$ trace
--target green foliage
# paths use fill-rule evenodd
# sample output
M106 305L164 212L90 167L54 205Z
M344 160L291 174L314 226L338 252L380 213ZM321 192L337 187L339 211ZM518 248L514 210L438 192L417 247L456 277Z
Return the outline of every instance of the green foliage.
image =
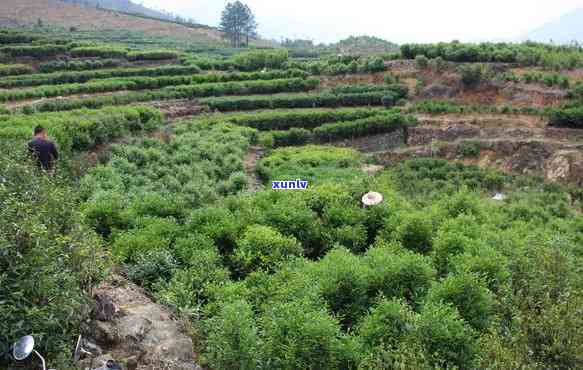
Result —
M391 300L383 299L371 309L369 314L362 320L358 327L358 334L367 349L372 350L380 346L392 348L398 347L400 341L411 333L414 329L413 322L413 314L407 305L398 300Z
M267 270L276 270L288 259L295 256L301 256L303 251L301 246L294 237L287 237L272 228L258 225L253 225L248 228L243 235L237 242L237 246L235 250L233 258L235 263L240 267L240 271L245 274L249 273L258 269Z
M121 60L117 59L101 59L95 60L91 59L89 60L60 60L50 61L39 64L39 71L43 73L49 73L61 71L81 71L117 67L121 65Z
M77 192L64 178L39 176L34 166L23 152L20 145L13 146L8 141L2 141L6 152L0 159L0 247L0 299L2 306L0 313L0 343L8 344L25 335L34 334L38 351L52 360L52 365L61 368L71 365L72 349L71 344L78 335L79 327L86 318L84 313L91 308L85 292L105 277L109 266L103 252L101 240L79 221ZM0 358L0 368L12 368L14 363L4 363Z
M375 294L382 293L384 297L390 298L405 299L410 303L417 304L425 295L436 275L435 271L426 257L409 251L391 250L391 248L384 246L376 246L367 251L364 260L370 270L370 288L371 294Z
M44 44L46 45L35 46L31 46L27 45L23 46L4 46L0 47L0 54L4 54L13 57L26 57L45 58L50 57L67 52L69 47L62 45L58 45Z
M127 53L126 58L131 61L150 60L163 60L176 59L179 57L179 53L177 51L169 50L146 50L142 51L134 51Z
M136 257L135 264L129 265L126 270L127 275L130 280L151 290L156 283L167 280L172 276L173 271L177 266L176 262L170 252L161 248L160 250L152 250L141 253Z
M5 88L60 84L79 83L85 83L92 80L122 77L146 77L192 75L199 72L198 67L178 66L161 66L163 67L145 68L122 68L102 70L49 73L35 74L29 74L25 76L20 76L7 78L0 81L0 87ZM180 83L190 83L190 79L187 78L183 79L176 79L175 82Z
M265 366L269 368L290 369L335 369L340 367L342 361L345 356L342 339L338 322L323 309L313 307L309 304L301 301L295 301L287 303L282 303L269 308L260 321L263 328Z
M47 129L50 136L56 140L62 150L80 150L90 148L98 144L107 143L113 139L121 137L129 133L137 132L141 130L150 130L162 124L162 115L158 110L145 107L127 107L125 108L106 108L102 110L92 111L83 110L64 113L52 113L40 114L32 116L20 115L7 116L0 124L0 137L7 140L25 140L30 137L33 129L37 125L41 125Z
M21 64L11 64L7 65L3 64L0 64L0 77L15 75L20 75L33 73L33 69L30 66Z
M424 348L426 354L433 366L441 368L473 368L477 352L476 342L473 331L468 327L455 308L446 305L429 303L425 306L416 321L416 330L415 334L416 340L420 342Z
M428 304L450 304L457 309L461 317L476 330L485 330L490 324L493 306L493 300L491 294L480 279L473 275L467 274L449 276L444 280L430 289L427 299Z
M120 47L100 46L87 46L83 47L77 47L70 50L71 56L78 58L84 57L85 58L89 57L110 58L125 58L128 53L128 49Z
M575 106L576 107L559 108L551 110L549 117L549 125L557 127L581 128L583 120L583 107Z
M335 140L392 132L404 127L414 122L414 118L409 116L404 116L399 113L390 113L390 114L375 116L348 122L338 122L325 124L314 129L315 138L320 142L327 142Z
M230 98L213 98L201 99L201 103L206 105L213 109L221 111L250 110L267 109L294 108L338 107L343 106L378 106L382 105L382 99L385 93L379 92L370 92L372 93L349 94L338 94L338 95L327 93L299 94L285 94L270 96L250 96Z
M284 49L279 50L260 50L243 53L236 55L233 60L238 69L245 71L258 71L264 69L280 69L288 59L288 51Z
M484 76L484 66L481 64L467 64L459 66L459 71L461 75L462 83L467 87L474 87L480 84Z
M417 55L415 58L415 60L417 68L423 70L427 68L429 63L429 62L428 58L424 55Z
M360 154L352 149L342 148L336 148L321 146L309 146L301 148L281 148L272 152L269 157L263 159L259 162L257 170L260 175L268 181L284 179L299 179L313 181L317 178L326 178L332 181L352 172L354 167L358 166L362 159ZM314 171L314 168L318 168L318 172Z
M264 346L259 335L257 325L254 320L252 308L248 303L243 300L239 300L224 305L218 315L207 323L209 327L204 356L209 365L217 369L235 369L248 370L255 369L260 365L262 351Z
M471 63L487 63L492 62L515 63L525 66L542 66L548 69L560 70L566 68L572 69L580 65L583 59L583 54L578 46L568 46L544 44L531 42L525 42L520 44L500 43L482 43L478 44L460 43L455 41L450 43L424 44L401 44L401 55L407 59L414 59L419 55L424 55L430 58L442 57L445 61Z

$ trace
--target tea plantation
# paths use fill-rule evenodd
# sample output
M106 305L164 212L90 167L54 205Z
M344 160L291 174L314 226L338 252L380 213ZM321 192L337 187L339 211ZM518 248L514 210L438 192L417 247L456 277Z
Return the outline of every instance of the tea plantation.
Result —
M230 57L182 50L138 49L122 45L34 37L20 30L1 30L0 39L0 135L3 151L0 160L0 345L32 332L39 348L58 369L70 369L72 344L91 310L89 291L116 269L188 323L201 364L210 369L572 369L583 367L583 195L580 186L426 156L394 162L374 174L366 171L377 158L350 145L358 140L406 132L427 115L463 114L535 117L554 127L582 128L581 83L544 75L582 67L583 51L529 43L516 45L482 44L403 45L402 55L325 57L309 61L293 58L283 49L251 50ZM419 96L418 91L443 63L463 75L456 62L482 67L491 62L515 63L532 71L527 83L560 86L566 93L558 104L535 105L473 103ZM24 149L36 125L43 125L62 153L55 177L39 173ZM308 190L271 191L271 181L300 179L309 182ZM363 208L360 198L369 191L381 192L385 200L379 205ZM481 70L481 79L512 81L512 76ZM399 74L391 70L392 58L407 64L409 69ZM254 178L264 186L259 192L250 189ZM505 194L504 200L491 199L496 192ZM249 153L262 152L249 164Z

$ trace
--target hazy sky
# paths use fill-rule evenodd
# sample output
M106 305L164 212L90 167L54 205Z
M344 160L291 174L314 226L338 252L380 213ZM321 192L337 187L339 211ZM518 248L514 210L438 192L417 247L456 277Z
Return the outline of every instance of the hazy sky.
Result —
M409 0L394 1L372 0L347 1L343 0L243 0L255 12L259 25L259 32L263 37L279 39L283 37L296 38L310 38L318 42L333 42L351 35L373 35L397 42L424 42L460 40L469 41L516 39L539 26L583 5L583 0L491 0L485 1L457 0L439 0L435 1ZM185 16L191 17L201 23L216 26L227 0L135 0L153 8L164 9Z

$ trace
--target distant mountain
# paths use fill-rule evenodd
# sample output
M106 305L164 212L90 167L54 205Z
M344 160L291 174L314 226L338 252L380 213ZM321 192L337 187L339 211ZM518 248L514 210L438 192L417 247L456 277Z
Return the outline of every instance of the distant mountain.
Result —
M583 8L579 8L562 16L555 21L546 24L530 32L523 37L523 39L544 42L548 42L551 40L556 43L567 44L575 40L583 44Z
M137 4L129 0L60 0L64 2L77 5L107 9L128 13L144 15L150 17L170 20L176 18L170 14L151 9L139 4Z

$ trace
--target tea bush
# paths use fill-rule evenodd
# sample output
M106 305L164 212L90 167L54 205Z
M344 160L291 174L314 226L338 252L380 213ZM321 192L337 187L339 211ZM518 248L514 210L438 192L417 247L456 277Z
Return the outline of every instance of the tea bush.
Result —
M449 276L442 281L431 288L428 294L427 302L434 303L450 304L456 308L463 319L476 330L484 330L489 326L491 318L493 306L493 302L492 295L483 282L473 275L462 274Z
M11 64L7 65L3 64L0 64L0 77L16 75L20 75L33 73L33 70L31 66L20 64Z
M63 71L79 71L109 68L117 67L121 65L122 61L118 59L107 59L85 60L72 60L68 59L66 60L58 60L46 62L39 64L39 71L43 73L49 73Z
M111 58L126 58L128 53L128 49L119 47L97 46L87 46L83 47L77 47L70 50L71 56L78 58L82 57L86 58L88 57Z
M0 287L0 299L2 306L0 313L0 343L14 343L19 337L34 333L37 349L57 367L66 368L71 365L73 342L78 335L79 327L86 318L84 313L91 308L86 292L101 281L108 272L109 265L100 239L88 227L81 223L78 211L79 201L75 187L61 176L49 177L37 175L36 169L22 149L22 142L15 145L3 139L3 148L7 151L0 159ZM0 368L12 368L15 363L0 360ZM64 169L67 163L60 163Z
M37 125L41 125L47 129L50 136L54 138L61 149L65 151L88 149L98 144L105 143L130 133L142 130L151 130L162 124L162 115L158 110L145 107L127 107L125 108L110 108L94 111L83 110L64 113L54 113L38 114L33 116L21 115L7 116L0 124L0 137L7 140L11 139L24 140L30 137L33 129Z
M350 94L340 94L336 95L328 93L300 94L286 94L270 96L250 96L231 98L213 98L201 99L201 103L206 105L210 108L222 111L249 110L291 108L315 108L319 107L362 106L378 106L382 105L382 99L385 94L381 92L370 92L372 93Z
M277 270L285 260L295 256L301 256L303 252L301 245L292 237L286 237L270 227L255 225L248 228L245 232L242 238L238 240L233 258L235 264L239 266L241 272L245 274L249 273L258 269L267 270Z
M62 45L55 45L45 44L47 45L35 46L31 46L27 45L23 46L6 46L0 47L0 54L4 54L13 57L33 57L41 59L54 56L60 54L66 53L70 49L66 46Z
M175 51L171 50L146 50L142 51L134 51L127 53L126 58L131 61L144 60L161 60L176 59L179 57L179 53Z
M358 326L358 334L367 350L372 351L379 347L397 348L402 339L410 335L414 328L414 318L413 313L407 305L398 300L392 300L382 299L371 309L369 313Z

